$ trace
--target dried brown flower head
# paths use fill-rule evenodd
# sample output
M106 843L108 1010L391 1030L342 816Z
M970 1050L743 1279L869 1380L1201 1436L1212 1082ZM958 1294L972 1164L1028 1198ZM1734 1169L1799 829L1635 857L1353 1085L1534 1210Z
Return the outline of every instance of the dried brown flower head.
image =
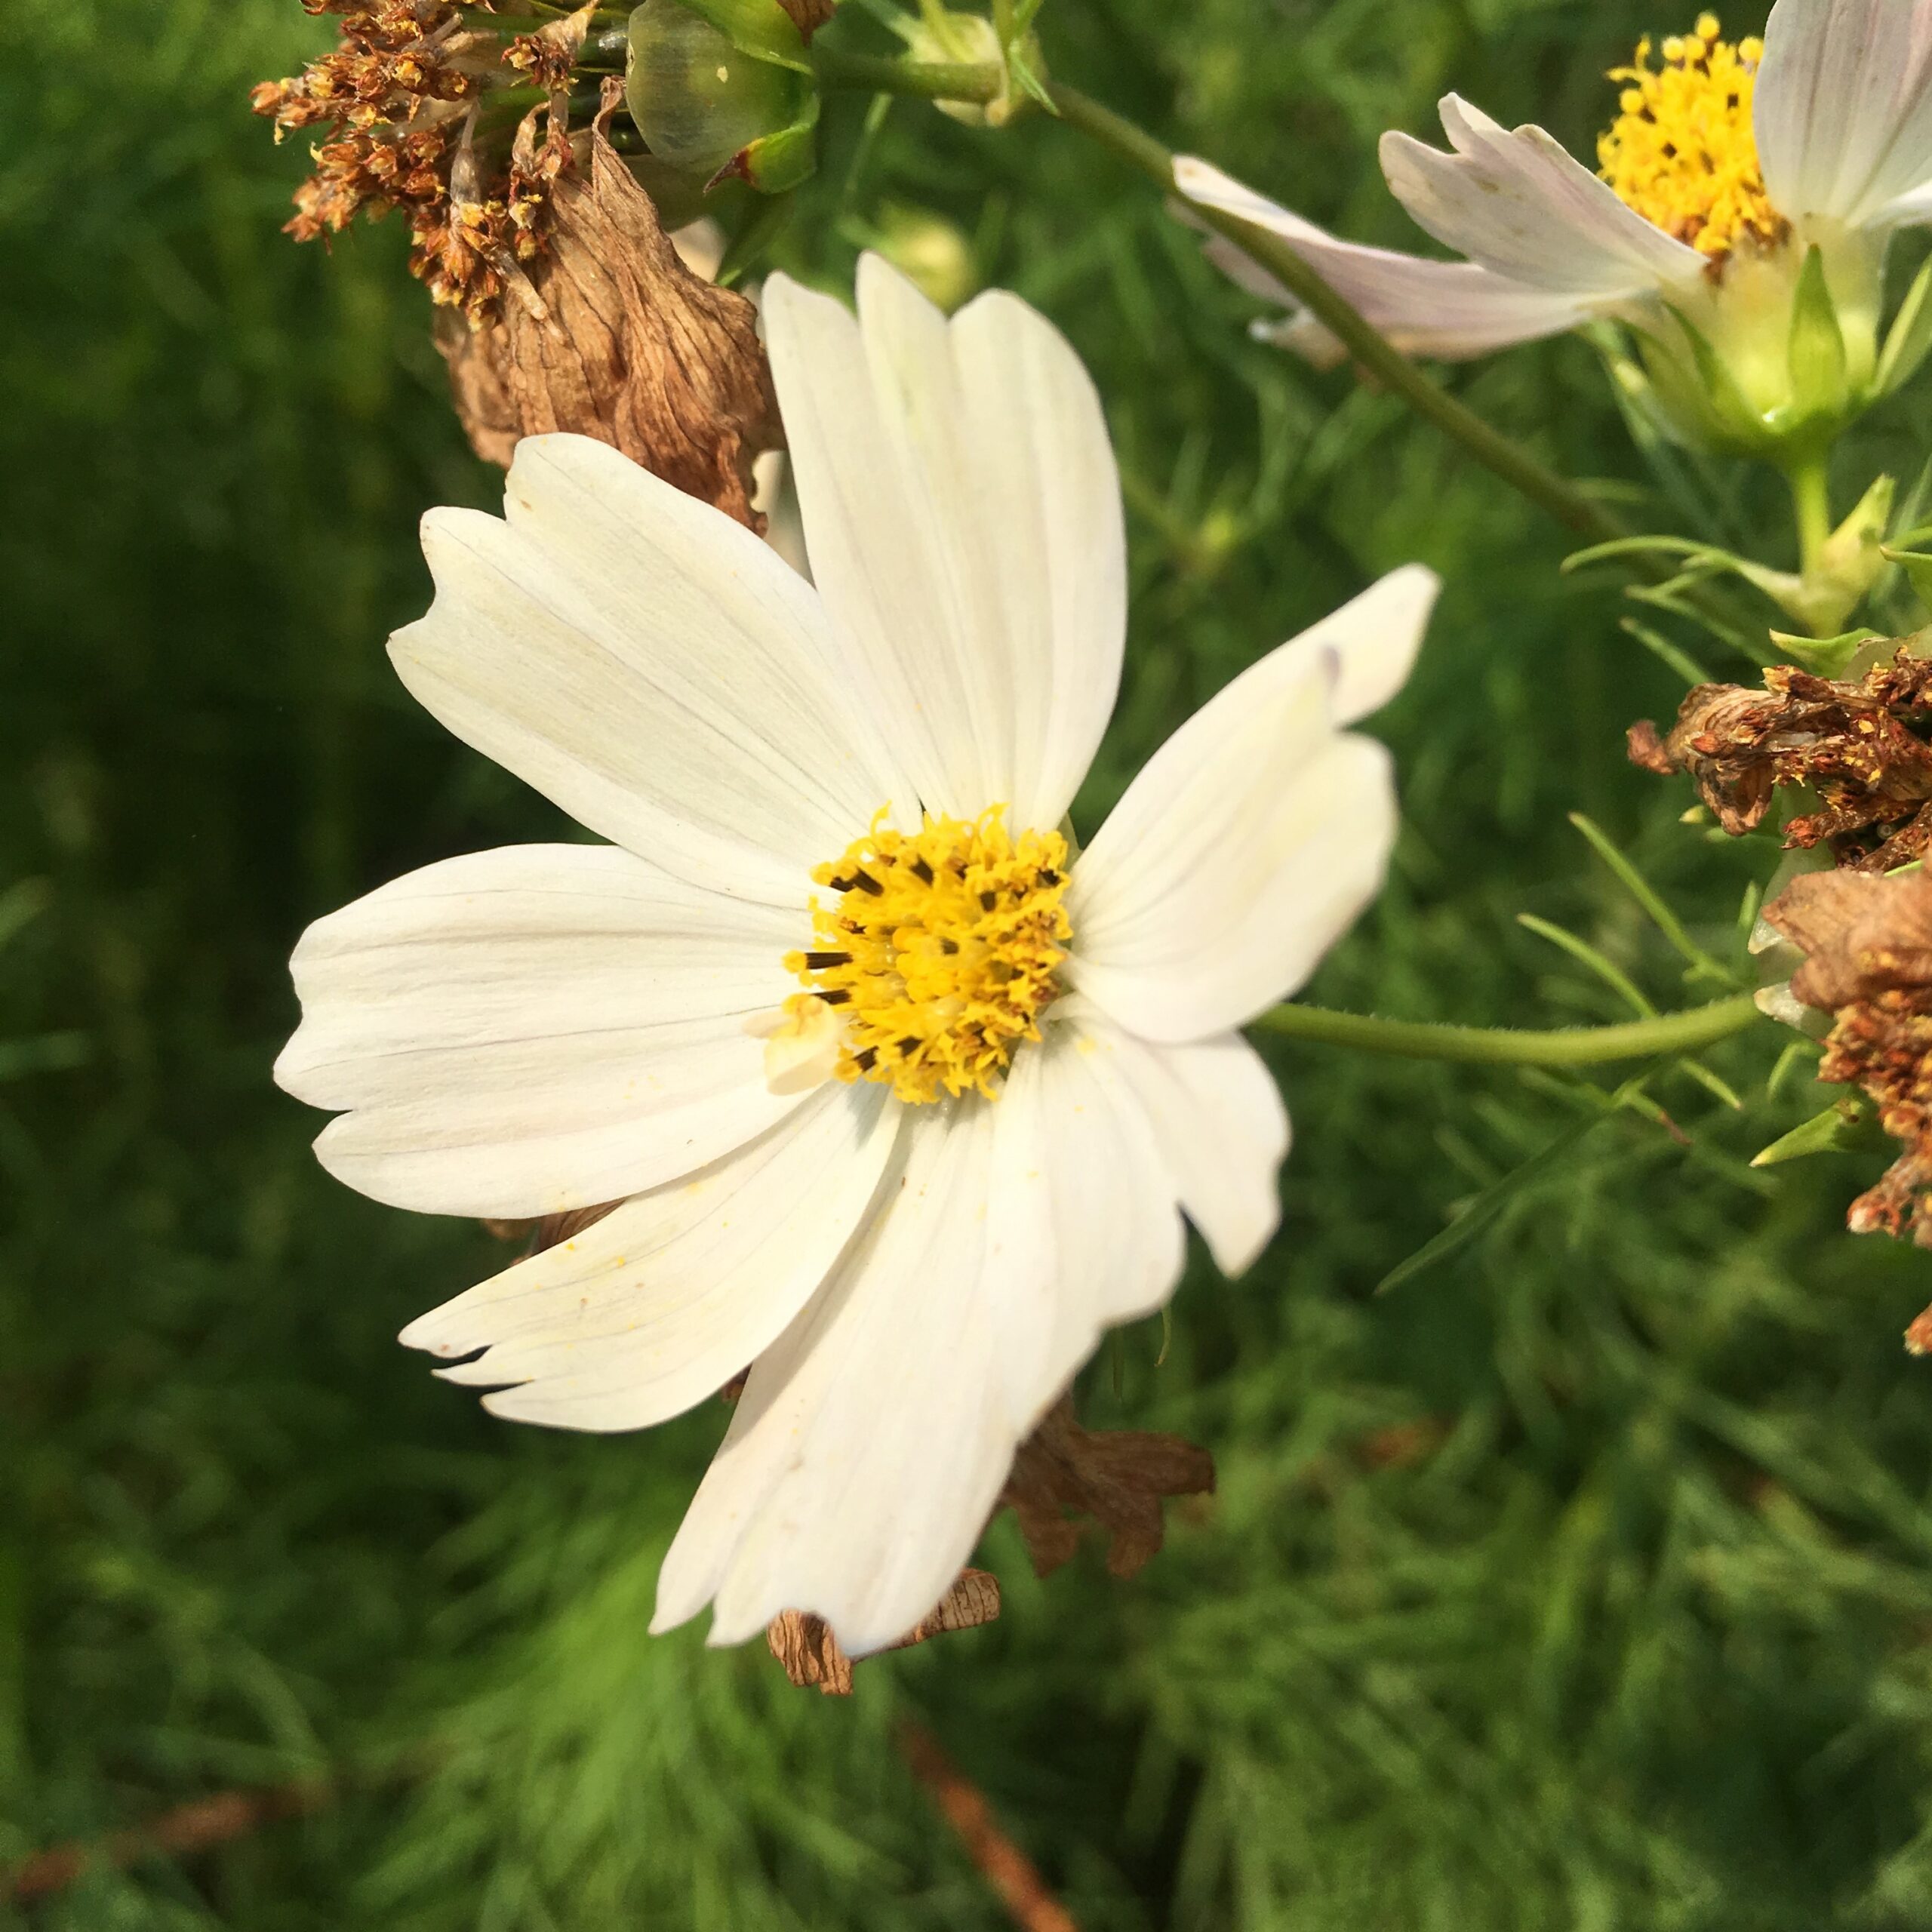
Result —
M1788 848L1807 848L1828 841L1841 866L1880 874L1921 857L1932 840L1932 659L1917 657L1901 642L1892 658L1854 680L1832 680L1789 666L1767 669L1761 691L1734 685L1698 685L1687 696L1675 727L1663 737L1647 721L1631 728L1629 749L1634 762L1660 774L1689 773L1723 829L1735 835L1754 830L1764 819L1777 786L1807 786L1817 794L1822 809L1793 818L1785 829Z
M254 111L274 121L278 138L309 128L331 131L312 150L317 171L297 191L288 232L300 241L326 239L364 214L374 219L399 210L412 232L411 266L438 303L461 310L474 326L494 317L507 293L525 300L525 269L546 246L549 188L568 159L569 85L586 44L594 6L523 33L510 16L492 29L491 0L303 0L308 12L336 17L342 34L338 46L292 78L261 84L251 95Z
M1910 1233L1918 1246L1932 1247L1932 877L1921 872L1890 877L1841 870L1801 875L1766 909L1766 918L1807 955L1791 983L1797 998L1834 1016L1818 1078L1824 1082L1857 1085L1872 1100L1879 1124L1904 1149L1879 1183L1853 1204L1847 1220L1854 1232Z
M521 435L562 430L597 436L683 490L752 526L751 468L758 454L781 442L774 395L751 303L693 274L678 257L650 199L609 143L607 130L621 90L611 81L588 140L588 168L572 165L566 149L544 177L549 245L528 278L528 299L506 306L496 324L477 332L452 319L438 330L438 344L450 365L459 413L479 455L505 464ZM549 164L539 155L528 163L533 174Z

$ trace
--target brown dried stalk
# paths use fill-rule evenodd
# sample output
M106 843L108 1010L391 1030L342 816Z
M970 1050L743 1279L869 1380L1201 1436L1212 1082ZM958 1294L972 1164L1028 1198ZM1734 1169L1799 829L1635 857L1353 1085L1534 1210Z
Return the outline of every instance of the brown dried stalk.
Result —
M175 1807L134 1828L93 1842L59 1844L26 1860L0 1881L0 1895L23 1906L56 1894L75 1882L91 1865L102 1865L119 1870L150 1857L187 1856L245 1836L268 1824L309 1815L334 1802L340 1792L337 1780L318 1777L266 1789L229 1791Z
M1049 1890L1038 1869L1001 1827L983 1794L956 1769L931 1730L909 1721L900 1726L897 1737L901 1752L974 1863L995 1890L1020 1932L1079 1932L1076 1921Z

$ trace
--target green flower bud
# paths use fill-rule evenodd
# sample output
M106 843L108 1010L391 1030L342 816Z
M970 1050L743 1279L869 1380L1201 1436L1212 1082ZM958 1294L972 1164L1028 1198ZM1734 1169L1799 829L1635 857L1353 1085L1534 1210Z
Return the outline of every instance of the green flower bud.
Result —
M727 179L743 179L762 192L777 194L797 185L814 171L818 101L801 35L777 0L646 0L630 16L626 103L655 164L671 174L712 186Z
M1024 27L1006 40L994 20L984 16L950 11L935 0L921 0L919 16L896 23L912 60L921 63L980 65L999 68L1003 77L999 94L989 103L943 100L937 103L941 112L967 125L998 128L1011 122L1029 96L1038 96L1044 70L1035 36ZM1030 19L1037 6L1023 8L1023 17Z

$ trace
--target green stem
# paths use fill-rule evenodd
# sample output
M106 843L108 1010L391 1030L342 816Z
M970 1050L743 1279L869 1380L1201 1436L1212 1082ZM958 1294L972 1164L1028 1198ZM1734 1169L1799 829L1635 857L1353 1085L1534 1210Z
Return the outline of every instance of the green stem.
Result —
M1269 272L1343 344L1355 361L1423 418L1463 445L1470 454L1561 524L1593 541L1610 541L1626 531L1620 519L1458 401L1399 350L1281 238L1215 210L1195 205L1190 213L1231 241ZM1148 175L1167 192L1174 192L1174 152L1133 124L1074 88L1051 82L1047 90L1061 118Z
M815 43L810 51L814 72L823 87L863 89L938 100L952 100L983 104L998 99L1005 80L1002 69L992 63L918 62L835 50Z
M1228 238L1265 269L1342 342L1359 367L1557 521L1592 543L1612 542L1629 534L1623 521L1460 403L1404 355L1279 237L1214 210L1197 207L1192 211L1205 225ZM821 85L985 103L999 97L1005 76L994 63L932 63L852 54L814 45L811 57ZM1174 152L1133 123L1072 87L1051 82L1046 90L1057 116L1144 174L1167 192L1175 192Z
M1747 992L1683 1012L1605 1026L1540 1031L1477 1028L1392 1020L1293 1004L1275 1007L1253 1023L1269 1033L1404 1057L1497 1065L1574 1067L1692 1053L1744 1030L1761 1017L1752 995Z
M1822 565L1823 549L1833 531L1829 503L1828 463L1823 455L1808 457L1789 466L1786 473L1793 500L1799 542L1801 575L1809 577Z

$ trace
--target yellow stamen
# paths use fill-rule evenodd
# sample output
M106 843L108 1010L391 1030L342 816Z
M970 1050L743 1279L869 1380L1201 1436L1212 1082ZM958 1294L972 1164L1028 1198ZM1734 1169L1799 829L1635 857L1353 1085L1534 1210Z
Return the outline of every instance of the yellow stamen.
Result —
M1611 70L1610 78L1623 84L1618 118L1598 143L1601 175L1625 203L1651 223L1719 262L1746 238L1765 248L1782 242L1789 226L1771 205L1762 180L1752 122L1752 99L1763 42L1753 36L1734 45L1721 41L1718 17L1706 12L1690 35L1669 38L1662 44L1663 66L1653 68L1651 41L1640 42L1632 66Z
M901 1100L918 1104L972 1092L995 1098L1015 1048L1040 1038L1038 1019L1060 992L1055 975L1072 930L1063 902L1068 887L1068 844L1059 832L1008 834L998 806L974 822L927 817L919 833L905 835L875 820L869 832L812 876L841 895L833 906L813 899L814 949L789 954L784 964L810 990L786 1003L802 1014L822 1000L835 1009L844 1029L835 1077L888 1083Z

